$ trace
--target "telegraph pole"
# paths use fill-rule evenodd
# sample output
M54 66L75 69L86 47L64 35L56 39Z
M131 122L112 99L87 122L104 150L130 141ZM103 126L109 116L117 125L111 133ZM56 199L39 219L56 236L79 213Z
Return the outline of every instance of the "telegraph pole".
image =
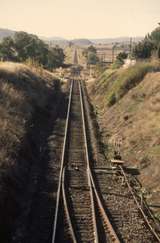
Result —
M114 45L113 43L112 52L112 64L114 61L114 55L115 53L114 52L117 45L117 43L115 43Z
M78 65L78 56L77 49L75 49L73 60L74 65Z
M112 64L114 61L114 50L115 46L113 44L112 51Z
M130 46L129 55L131 59L132 53L132 44L133 40L131 36L130 39Z

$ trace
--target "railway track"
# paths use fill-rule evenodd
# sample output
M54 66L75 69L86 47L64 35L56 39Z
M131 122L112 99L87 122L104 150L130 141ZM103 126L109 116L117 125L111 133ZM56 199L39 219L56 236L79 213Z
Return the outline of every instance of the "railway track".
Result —
M67 117L63 150L62 155L61 166L57 196L57 200L54 223L52 242L82 242L97 242L95 243L102 242L102 237L106 239L105 242L112 242L108 239L111 238L113 242L119 242L119 241L108 219L106 221L106 215L99 200L91 175L88 152L85 123L83 98L80 81L73 81L71 84ZM98 219L98 227L97 224L97 217Z
M58 187L57 196L52 239L52 243L88 243L102 243L108 243L132 242L139 243L160 242L158 237L149 222L146 221L142 212L136 203L125 174L122 167L120 175L110 173L106 171L100 170L100 172L90 164L87 140L85 109L83 101L84 92L80 81L72 81L70 91L68 108L65 131Z
M95 242L97 236L97 232L95 214L92 193L88 171L88 164L86 152L85 147L85 143L83 127L82 112L82 106L80 92L79 82L73 81L71 85L67 118L65 135L63 151L61 165L60 178L58 192L56 212L55 218L54 225L53 237L52 242ZM61 213L63 208L63 216Z
M158 236L155 232L149 221L146 216L142 215L143 210L138 202L138 206L133 197L133 192L131 188L129 188L124 177L121 173L119 174L113 174L112 171L108 170L103 171L99 170L100 171L96 172L95 179L97 183L97 187L99 192L102 196L101 200L104 207L104 209L109 217L111 222L114 227L117 234L121 242L130 242L151 243L160 242L160 240Z

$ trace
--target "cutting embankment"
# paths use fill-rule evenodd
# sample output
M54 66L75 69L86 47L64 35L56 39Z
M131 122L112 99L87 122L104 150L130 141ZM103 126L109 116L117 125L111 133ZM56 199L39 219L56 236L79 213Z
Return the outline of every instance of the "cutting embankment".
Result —
M7 242L10 238L10 234L13 229L14 222L17 218L23 209L24 197L25 191L28 184L31 170L35 163L37 163L37 168L41 166L38 164L40 160L38 156L40 152L42 142L46 136L45 131L41 130L42 126L48 129L46 125L50 119L49 106L52 106L52 112L56 118L56 109L60 94L60 82L54 78L54 77L51 73L40 68L29 67L25 65L6 62L2 62L0 65L0 196L0 242Z
M115 141L122 141L121 149L120 149L122 158L126 163L127 166L133 166L138 168L140 172L139 178L143 186L143 192L149 204L153 206L152 209L155 210L155 215L160 218L159 200L160 196L160 186L159 188L160 178L159 176L160 172L160 122L160 64L157 62L141 62L133 66L126 69L113 70L109 69L104 72L98 79L93 82L88 82L88 91L98 119L99 124L103 137L104 143L108 145L108 149L106 153L110 159L114 157L113 152L115 148Z

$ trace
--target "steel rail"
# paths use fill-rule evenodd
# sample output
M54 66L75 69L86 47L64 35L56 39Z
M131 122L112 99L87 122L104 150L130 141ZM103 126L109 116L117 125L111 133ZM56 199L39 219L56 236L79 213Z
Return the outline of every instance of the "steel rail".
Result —
M99 243L98 233L97 226L96 215L95 210L95 206L93 194L92 185L90 175L90 167L89 156L88 147L86 131L85 121L84 108L83 98L82 93L81 83L82 82L78 81L79 82L80 98L81 108L82 114L83 130L85 143L85 147L87 163L87 172L88 180L90 191L91 198L92 210L93 218L94 222L92 223L94 223L94 227L95 241L97 243Z
M152 219L157 227L159 227L159 225L156 218L155 217L153 213L150 209L146 201L147 200L143 200L143 204L145 207L145 208ZM140 182L136 177L135 179L136 183L140 186L142 187L141 183Z
M105 222L109 231L109 233L114 243L120 243L120 241L112 225L108 216L105 211L100 198L97 191L94 181L91 170L90 172L90 176L92 184L94 191L97 201L99 207L103 216Z
M64 206L66 213L66 215L69 226L71 232L71 236L73 241L73 243L77 243L78 242L75 235L73 227L70 216L68 207L66 195L65 190L65 167L63 168L62 179L62 192L63 196Z
M143 217L146 223L153 235L158 241L159 242L160 242L160 238L153 228L146 216L137 199L134 192L133 191L126 175L122 167L123 166L119 166L124 177L127 185L137 206Z
M116 243L120 243L120 241L109 219L109 218L106 213L103 206L97 191L93 177L92 172L89 161L89 155L88 157L88 168L90 180L92 186L98 203L99 207L104 218L105 222L107 225L113 241ZM84 107L84 103L83 105L83 113L84 123L85 125ZM81 95L83 98L82 93L84 96L84 92L82 88L81 89ZM87 144L87 139L86 132L85 130L86 146ZM86 149L87 151L88 154L88 145Z
M62 153L61 164L59 178L58 188L57 193L57 198L56 203L55 214L53 226L52 243L55 243L56 232L57 226L58 215L60 199L61 190L62 178L63 169L64 165L65 151L67 139L68 129L69 124L69 120L71 104L72 95L73 87L73 80L71 83L69 98L68 108L67 113L67 117L66 121L65 130L64 140Z

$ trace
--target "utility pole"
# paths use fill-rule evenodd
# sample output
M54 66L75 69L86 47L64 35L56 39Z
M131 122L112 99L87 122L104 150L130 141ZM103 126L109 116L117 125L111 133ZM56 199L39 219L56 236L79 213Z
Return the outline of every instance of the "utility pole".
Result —
M160 42L158 45L157 57L160 58ZM160 28L160 21L158 24Z
M130 45L129 56L131 59L132 53L132 36L130 39Z
M114 61L114 46L113 44L112 51L112 64Z
M112 52L112 64L114 61L115 49L117 45L117 43L115 43L114 45L113 43Z
M78 65L78 54L76 48L75 50L73 60L74 65Z

